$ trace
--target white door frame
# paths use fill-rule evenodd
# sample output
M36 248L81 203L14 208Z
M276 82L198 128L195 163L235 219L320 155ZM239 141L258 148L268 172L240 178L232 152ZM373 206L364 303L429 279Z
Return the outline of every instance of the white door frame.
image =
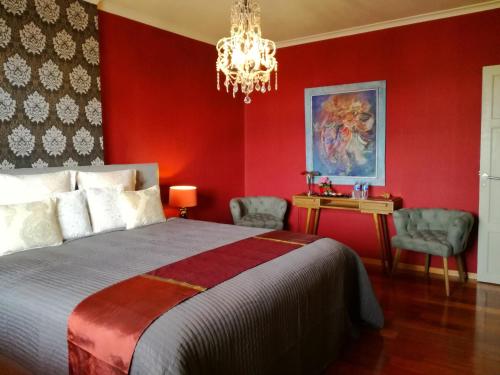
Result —
M496 206L500 205L500 178L500 128L500 65L483 67L482 108L481 133L481 162L479 181L480 186L479 213L478 265L478 281L500 284L500 207L492 207L494 202Z

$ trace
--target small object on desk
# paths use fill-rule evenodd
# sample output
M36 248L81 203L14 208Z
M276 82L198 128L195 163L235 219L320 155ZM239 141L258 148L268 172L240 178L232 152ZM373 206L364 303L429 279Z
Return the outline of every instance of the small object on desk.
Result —
M332 186L332 182L330 180L327 176L324 176L319 179L319 183L318 185L320 190L320 194L326 196L330 196L334 194Z
M380 196L385 199L389 199L391 198L391 194L387 192L385 192Z
M179 209L181 219L182 218L187 218L187 208L194 207L197 205L197 188L194 186L171 186L169 190L169 205Z
M313 186L314 181L314 177L319 175L319 172L315 171L303 171L301 174L306 176L306 179L308 187L307 196L312 196L314 195Z
M361 199L367 199L368 197L369 185L368 183L364 183L362 186Z
M325 196L330 197L338 196L342 194L338 193L334 192L336 191L331 190L327 192L323 195Z
M360 183L356 183L352 192L352 198L355 199L361 199L361 185Z

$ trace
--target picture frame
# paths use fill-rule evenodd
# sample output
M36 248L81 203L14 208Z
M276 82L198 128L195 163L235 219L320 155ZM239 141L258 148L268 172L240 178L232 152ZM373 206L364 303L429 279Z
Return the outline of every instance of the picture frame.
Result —
M315 182L322 176L328 176L335 185L353 185L357 183L366 183L376 186L385 186L385 180L386 81L376 81L305 89L306 164L307 171L318 171L321 176L315 177Z

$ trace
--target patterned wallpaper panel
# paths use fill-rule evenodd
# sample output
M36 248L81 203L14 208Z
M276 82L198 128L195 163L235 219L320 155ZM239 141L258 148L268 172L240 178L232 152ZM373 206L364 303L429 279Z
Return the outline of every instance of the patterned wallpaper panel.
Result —
M99 44L96 6L79 0L0 0L0 169L28 167L66 166L103 164L102 116L99 71Z

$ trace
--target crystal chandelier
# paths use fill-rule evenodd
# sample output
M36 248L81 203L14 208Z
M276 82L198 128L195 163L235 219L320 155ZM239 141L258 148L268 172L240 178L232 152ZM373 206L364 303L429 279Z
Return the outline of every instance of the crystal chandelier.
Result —
M271 90L271 73L275 71L275 90L278 90L277 77L278 64L275 57L276 51L275 42L261 37L260 18L260 8L255 0L234 0L231 12L231 36L219 40L216 46L218 52L217 67L217 89L220 90L220 72L224 72L225 78L224 85L228 93L232 90L233 98L239 90L245 95L244 102L248 105L251 101L250 95L254 90L263 93Z

